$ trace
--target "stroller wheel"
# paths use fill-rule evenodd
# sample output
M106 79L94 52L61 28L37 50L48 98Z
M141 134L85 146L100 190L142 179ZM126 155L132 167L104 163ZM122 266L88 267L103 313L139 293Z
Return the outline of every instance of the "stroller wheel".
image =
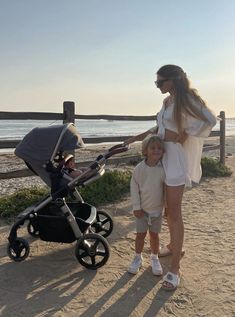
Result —
M30 235L34 237L39 237L39 232L35 225L33 224L32 223L30 220L27 226L27 230Z
M14 241L14 243L8 243L7 250L7 252L10 258L16 262L20 262L24 260L28 257L30 248L28 243L27 240L26 240L22 238L16 238Z
M109 236L113 230L113 221L109 214L107 212L103 211L97 211L96 221L91 225L91 231L95 233L97 233L105 237Z
M108 260L110 254L109 251L109 247L108 243L105 238L97 234L96 234L88 233L90 234L86 234L79 239L76 245L75 252L76 257L80 264L89 269L95 270L103 266Z

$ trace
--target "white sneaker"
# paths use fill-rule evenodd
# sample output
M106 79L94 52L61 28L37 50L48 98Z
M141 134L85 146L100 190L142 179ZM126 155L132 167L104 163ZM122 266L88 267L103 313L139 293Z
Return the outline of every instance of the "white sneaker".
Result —
M151 263L152 271L153 275L159 276L163 274L163 270L159 260L157 257L151 257Z
M128 272L132 274L137 274L139 270L142 265L143 260L142 257L136 256L135 256L128 269Z

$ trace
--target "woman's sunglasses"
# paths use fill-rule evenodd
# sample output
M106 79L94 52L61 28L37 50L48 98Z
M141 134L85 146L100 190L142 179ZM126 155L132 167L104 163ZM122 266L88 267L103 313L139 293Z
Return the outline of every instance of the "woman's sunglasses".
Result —
M162 87L162 86L164 83L165 82L169 80L170 79L158 79L160 80L156 80L155 83L158 88Z

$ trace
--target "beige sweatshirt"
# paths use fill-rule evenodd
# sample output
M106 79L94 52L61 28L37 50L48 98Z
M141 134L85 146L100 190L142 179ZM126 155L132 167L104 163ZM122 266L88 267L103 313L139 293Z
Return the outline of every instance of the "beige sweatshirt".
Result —
M164 205L164 186L165 174L161 162L160 162L155 166L151 167L146 164L143 159L134 169L131 181L131 197L133 208L133 210L139 210L141 209L148 213L152 216L159 216L162 212Z

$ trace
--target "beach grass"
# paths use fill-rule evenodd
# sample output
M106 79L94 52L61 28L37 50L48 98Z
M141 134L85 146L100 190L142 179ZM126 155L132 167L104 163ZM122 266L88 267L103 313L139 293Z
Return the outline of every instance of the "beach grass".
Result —
M85 201L96 206L110 202L114 202L120 198L129 191L131 172L127 170L112 170L114 171L109 171L101 178L95 182L90 184L83 188L79 188L79 191ZM38 202L46 196L49 192L48 187L39 187L33 186L35 187L20 190L10 195L6 196L0 198L0 217L5 218L11 220L21 212L28 207Z
M202 176L205 177L226 177L231 176L232 172L232 170L227 166L221 163L220 162L217 158L207 157L203 157L201 161L202 172Z
M103 176L103 177L85 187L79 188L79 191L85 201L96 206L109 203L115 202L129 192L130 187L131 171L129 170L116 170L107 171ZM20 190L12 194L0 198L0 217L5 218L9 220L12 219L25 209L30 206L38 202L42 199L49 193L49 189L46 187L33 186L33 187ZM209 157L204 157L201 162L202 164L202 172L204 177L225 177L229 176L233 173L230 168L222 164L216 159Z

